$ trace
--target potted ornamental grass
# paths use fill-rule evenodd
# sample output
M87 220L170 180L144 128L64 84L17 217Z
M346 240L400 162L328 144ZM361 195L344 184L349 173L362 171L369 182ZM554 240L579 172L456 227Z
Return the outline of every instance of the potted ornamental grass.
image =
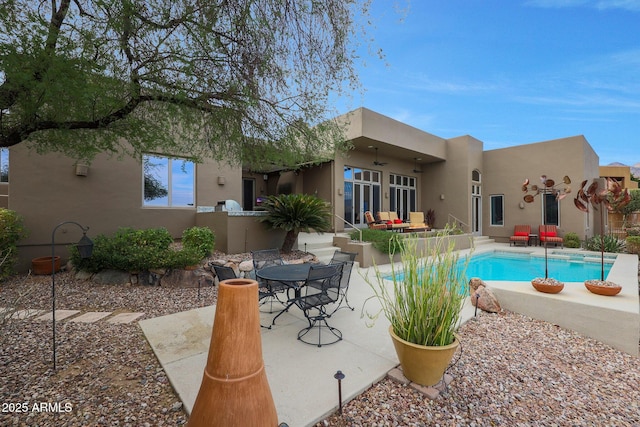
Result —
M460 260L458 253L454 251L454 242L446 238L447 230L428 240L424 247L418 248L417 239L407 239L401 253L401 262L397 265L393 263L391 275L382 272L374 264L374 278L364 277L374 293L364 304L362 314L374 321L382 314L390 321L389 331L404 374L412 382L427 386L435 385L441 380L459 344L456 332L459 323L461 310L468 294L466 271L468 259ZM373 312L367 311L367 303L372 299L380 302L380 309Z

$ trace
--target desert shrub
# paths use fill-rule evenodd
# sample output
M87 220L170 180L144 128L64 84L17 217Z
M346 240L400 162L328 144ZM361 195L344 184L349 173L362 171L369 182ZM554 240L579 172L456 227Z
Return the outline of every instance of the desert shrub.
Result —
M366 242L372 242L373 247L384 253L400 253L404 247L404 240L400 234L384 230L362 229L362 240ZM356 229L349 234L351 239L356 240L360 238L360 234Z
M27 236L27 232L24 226L22 217L15 212L11 210L0 208L0 280L5 278L12 274L17 260L17 245L18 241Z
M579 237L576 233L572 232L567 232L569 233L566 233L563 239L563 243L565 247L570 248L580 248L581 246L581 242Z
M610 235L606 235L602 236L595 236L589 239L585 242L585 246L587 250L592 251L600 251L604 250L604 252L619 253L625 251L625 241L621 240L614 236Z
M210 255L214 247L215 241L215 237L212 231L206 227L192 227L185 230L182 235L183 250L186 249L193 250L196 254L200 255L200 259L207 257Z
M126 271L140 271L164 267L171 262L171 257L175 251L169 249L173 239L166 228L159 228L138 230L130 228L121 228L111 237L99 234L94 240L94 246L91 258L81 259L75 246L71 252L71 261L80 269L92 272L96 272L106 269L114 269Z
M632 235L634 236L627 236L626 240L626 244L627 252L633 254L640 254L640 236L636 235Z

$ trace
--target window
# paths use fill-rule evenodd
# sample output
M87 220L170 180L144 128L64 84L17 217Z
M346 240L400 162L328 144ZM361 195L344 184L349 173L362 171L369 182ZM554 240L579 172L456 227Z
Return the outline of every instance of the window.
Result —
M491 226L504 226L504 195L490 195L490 210Z
M195 171L194 163L190 160L178 158L172 158L156 155L143 155L143 202L144 206L162 207L181 207L194 206L194 193Z
M0 148L0 182L7 183L9 182L9 148Z
M543 224L550 225L554 225L559 226L559 211L560 207L559 203L554 194L550 193L544 193L543 196Z

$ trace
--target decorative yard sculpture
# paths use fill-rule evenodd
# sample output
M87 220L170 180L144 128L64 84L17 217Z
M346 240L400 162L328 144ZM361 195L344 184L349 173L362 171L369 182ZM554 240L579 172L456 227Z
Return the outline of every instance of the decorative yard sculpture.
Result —
M561 183L557 183L552 179L548 178L545 174L540 177L540 185L530 184L529 178L525 180L522 186L522 190L525 194L523 198L526 203L530 203L534 202L536 196L543 194L553 194L558 202L567 196L571 191L570 185L572 180L567 176L564 176ZM545 265L545 275L544 280L536 278L532 280L532 284L537 290L548 293L558 293L563 289L564 284L556 280L548 277L547 239L542 240L543 236L539 236L541 242L544 241ZM543 216L543 223L546 232L547 218L546 213Z
M585 281L585 285L591 292L610 295L614 295L620 292L621 287L614 283L605 281L604 274L604 212L606 208L609 212L614 212L626 206L631 201L631 197L627 189L623 189L620 183L610 178L604 179L594 179L590 185L585 188L588 180L583 181L574 200L574 204L579 210L588 214L590 206L596 211L600 210L600 239L601 261L601 272L599 281L593 280ZM614 289L599 289L596 287L612 288ZM600 183L607 183L602 187ZM613 293L615 289L617 292Z

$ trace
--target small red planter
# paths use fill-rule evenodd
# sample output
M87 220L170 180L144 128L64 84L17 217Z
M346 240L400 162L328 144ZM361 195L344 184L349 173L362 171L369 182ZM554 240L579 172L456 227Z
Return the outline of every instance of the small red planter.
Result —
M564 283L558 281L554 279L543 279L539 278L537 279L533 279L531 282L533 286L537 291L545 293L556 294L562 291L564 287Z
M597 280L588 280L584 282L585 287L591 292L595 294L607 296L612 296L616 295L621 292L622 287L611 282L604 282Z
M42 257L32 259L32 266L31 270L33 274L38 275L47 275L52 274L52 256ZM57 272L61 269L61 264L60 257L56 255L55 260L55 271Z

